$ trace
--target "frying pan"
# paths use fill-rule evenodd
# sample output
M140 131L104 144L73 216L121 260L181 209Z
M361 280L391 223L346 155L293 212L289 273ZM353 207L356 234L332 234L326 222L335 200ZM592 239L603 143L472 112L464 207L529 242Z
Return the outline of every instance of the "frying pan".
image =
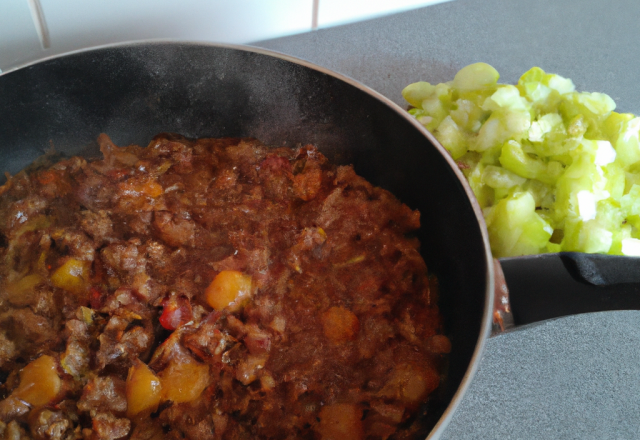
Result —
M424 413L429 439L438 439L468 387L491 329L494 309L494 266L482 213L461 173L436 139L403 110L379 94L350 79L298 59L261 49L230 46L161 42L118 45L71 53L0 75L0 169L15 173L52 148L66 155L99 156L96 135L106 132L117 145L145 144L159 132L175 132L188 137L251 136L275 146L313 143L334 162L353 165L358 173L376 185L387 188L410 207L421 211L420 248L430 271L438 276L442 292L440 305L453 348L449 358L448 378L426 405ZM616 294L600 295L601 288L618 290L615 267L601 270L602 265L577 255L556 255L549 258L504 260L503 266L508 285L528 276L527 267L539 266L547 275L555 270L563 290L572 290L576 285L595 290L588 310L576 310L571 300L558 310L535 300L526 303L516 301L515 289L526 290L527 285L512 289L513 314L516 324L571 313L604 309L635 308L638 296L633 288L626 289L621 302Z

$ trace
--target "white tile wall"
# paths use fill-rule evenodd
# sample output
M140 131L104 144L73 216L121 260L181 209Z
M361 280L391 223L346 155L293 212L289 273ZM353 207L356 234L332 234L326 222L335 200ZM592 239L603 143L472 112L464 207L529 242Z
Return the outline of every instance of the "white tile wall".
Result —
M41 51L40 41L33 22L27 0L0 0L0 69L4 69L10 66L17 65L21 63L27 54L39 55Z
M52 55L86 47L124 41L158 38L221 42L242 44L311 30L315 15L319 28L440 2L445 0L196 0L0 0L0 69L5 71L25 63ZM50 47L45 49L41 46L29 6L40 2L50 41Z
M318 17L318 28L327 27L346 23L358 20L367 19L386 14L408 10L432 4L444 2L450 0L319 0Z

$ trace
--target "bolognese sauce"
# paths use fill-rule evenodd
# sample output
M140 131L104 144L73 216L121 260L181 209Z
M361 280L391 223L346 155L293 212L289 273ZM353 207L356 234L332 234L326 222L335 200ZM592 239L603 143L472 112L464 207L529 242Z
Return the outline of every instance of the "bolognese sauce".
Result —
M383 189L372 186L349 166L334 166L315 147L269 148L255 139L188 139L163 133L146 146L117 147L105 134L98 137L103 159L91 161L76 157L11 177L0 189L0 431L4 438L61 439L363 439L410 439L420 430L419 409L441 382L441 361L450 349L437 304L437 280L429 275L413 233L420 225L420 216Z

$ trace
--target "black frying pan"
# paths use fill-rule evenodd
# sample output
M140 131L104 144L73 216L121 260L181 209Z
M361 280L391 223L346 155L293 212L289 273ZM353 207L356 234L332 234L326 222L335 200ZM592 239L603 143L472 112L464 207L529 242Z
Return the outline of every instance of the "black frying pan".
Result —
M446 331L453 343L447 382L428 403L426 416L431 438L439 437L468 386L490 332L493 310L494 268L482 214L462 176L444 149L411 116L382 96L349 79L296 59L264 50L225 46L167 43L146 43L110 47L73 53L0 75L0 169L15 173L52 147L67 155L98 156L96 136L104 131L119 145L135 144L146 145L157 132L176 132L188 137L253 136L271 145L315 144L336 163L353 164L357 172L372 182L391 191L404 202L422 213L421 243L423 255L431 271L438 275L442 289L441 308L445 316ZM504 262L508 283L520 279L521 264ZM605 307L595 301L595 309L630 308L629 304L609 301ZM564 275L572 256L556 257L560 263L553 266ZM588 286L590 280L577 264L575 283ZM514 297L514 314L518 323L520 306ZM540 319L553 316L542 306ZM569 307L560 314L589 310L574 310ZM628 298L639 298L631 292Z

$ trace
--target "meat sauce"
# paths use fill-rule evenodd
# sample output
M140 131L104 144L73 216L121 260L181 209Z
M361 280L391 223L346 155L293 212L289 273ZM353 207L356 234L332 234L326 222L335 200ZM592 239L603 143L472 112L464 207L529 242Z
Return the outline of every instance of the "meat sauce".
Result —
M411 439L420 431L420 408L441 382L442 359L450 349L437 305L437 281L429 276L413 233L419 226L419 213L408 208L386 191L372 186L347 166L333 166L315 147L269 148L254 139L203 139L192 141L173 135L159 135L146 147L118 147L104 134L98 139L104 159L90 162L78 157L10 177L0 191L0 437L7 439L320 439L324 440Z

